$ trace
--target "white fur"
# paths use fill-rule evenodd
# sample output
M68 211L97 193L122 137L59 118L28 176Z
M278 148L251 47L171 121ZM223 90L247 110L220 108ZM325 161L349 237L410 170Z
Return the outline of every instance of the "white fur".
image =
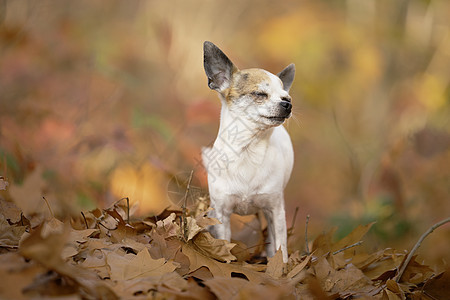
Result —
M268 222L268 244L266 251L268 256L273 256L277 250L281 248L284 262L288 261L286 223L283 191L289 179L293 165L293 150L290 138L281 121L277 123L264 117L275 117L282 97L288 96L288 92L283 89L283 84L277 76L266 71L270 79L270 82L262 82L257 91L265 91L269 96L264 105L256 104L250 96L244 96L234 103L227 103L223 96L219 94L222 102L220 125L218 135L212 147L203 149L202 154L203 161L208 173L208 180L212 211L209 215L218 219L222 223L209 228L217 238L230 240L231 236L230 223L230 214L235 213L243 215L253 214L262 209Z

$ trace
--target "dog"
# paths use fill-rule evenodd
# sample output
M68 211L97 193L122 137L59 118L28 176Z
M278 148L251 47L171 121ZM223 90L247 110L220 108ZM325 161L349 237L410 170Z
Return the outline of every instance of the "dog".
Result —
M243 215L255 214L262 209L268 224L268 233L266 251L267 256L272 257L280 247L284 264L288 261L286 220L284 198L284 189L292 173L294 154L290 136L282 125L292 114L292 105L289 91L295 77L295 65L291 64L276 75L259 68L239 70L223 52L211 42L205 41L204 46L204 66L209 88L218 92L221 103L220 123L217 137L212 146L202 149L202 161L207 172L211 211L208 216L218 219L221 223L207 228L215 238L231 241L230 219L231 212Z

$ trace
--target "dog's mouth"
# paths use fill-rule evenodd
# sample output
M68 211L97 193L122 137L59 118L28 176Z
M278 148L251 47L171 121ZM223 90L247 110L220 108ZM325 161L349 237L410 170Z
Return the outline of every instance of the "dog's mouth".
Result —
M288 116L261 116L264 118L274 122L283 122L288 118L289 118L290 115L286 115Z

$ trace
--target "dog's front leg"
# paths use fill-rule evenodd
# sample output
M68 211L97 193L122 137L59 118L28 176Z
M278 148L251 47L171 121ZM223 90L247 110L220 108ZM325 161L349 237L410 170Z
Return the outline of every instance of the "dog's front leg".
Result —
M230 241L231 239L230 215L230 213L227 213L223 208L219 206L214 204L213 200L211 198L211 206L213 209L208 213L208 217L215 218L221 222L221 223L216 225L210 226L209 225L208 230L215 238Z
M281 248L284 263L287 263L288 259L287 244L287 234L285 214L284 203L283 198L281 198L281 204L272 208L271 210L263 210L268 223L268 234L266 250L268 257L275 255L276 251Z

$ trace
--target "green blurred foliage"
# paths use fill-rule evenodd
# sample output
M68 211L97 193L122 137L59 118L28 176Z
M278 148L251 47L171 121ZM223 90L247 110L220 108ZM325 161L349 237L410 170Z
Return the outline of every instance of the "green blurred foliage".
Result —
M311 232L317 232L329 225L338 225L343 236L356 224L376 220L375 237L408 247L420 231L438 219L448 216L450 209L450 132L450 2L446 0L422 1L418 0L276 1L215 1L199 0L155 1L51 1L1 0L0 6L0 175L7 177L11 183L20 184L38 165L44 168L49 186L45 192L54 194L59 201L83 207L104 206L129 195L121 193L123 185L138 191L142 184L134 183L140 175L154 172L161 191L154 187L144 193L155 197L140 200L157 203L166 191L168 181L177 173L195 169L201 185L206 186L205 176L199 163L200 148L213 141L218 127L219 103L215 94L208 89L202 67L202 42L208 39L221 47L239 68L261 67L275 73L291 62L296 63L297 75L291 92L295 109L294 118L286 124L295 146L296 162L290 184L287 189L288 223L292 220L295 206L300 206L299 221L307 214L311 215ZM298 241L302 240L303 230L298 230ZM150 166L144 173L141 164Z

